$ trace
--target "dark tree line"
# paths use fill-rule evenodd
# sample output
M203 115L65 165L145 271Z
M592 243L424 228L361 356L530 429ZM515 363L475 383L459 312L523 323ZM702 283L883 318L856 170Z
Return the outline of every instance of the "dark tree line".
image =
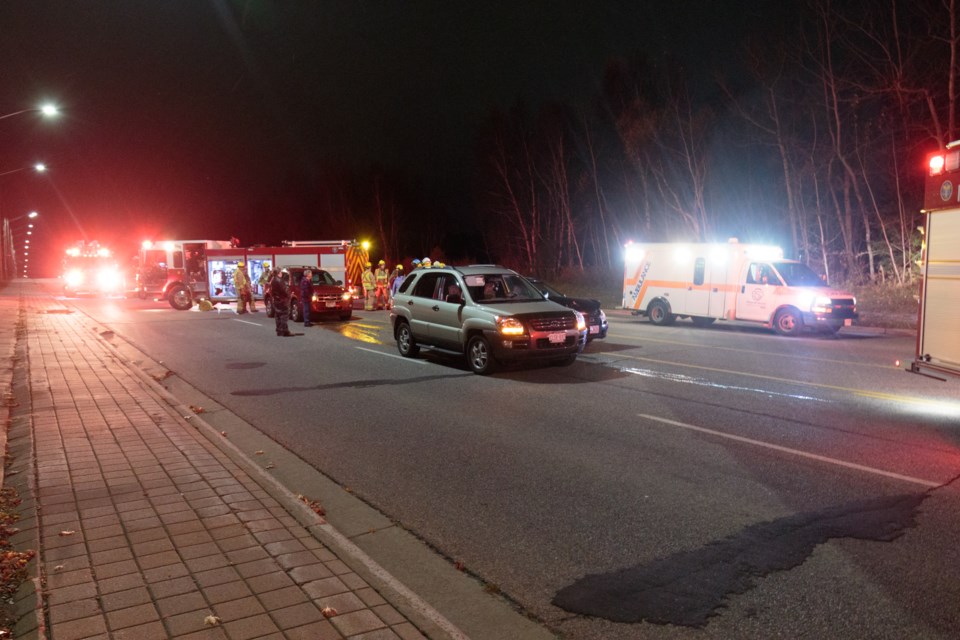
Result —
M477 131L470 206L443 215L423 195L423 185L382 168L359 172L336 169L321 170L316 187L322 196L315 222L318 238L352 233L373 239L379 253L391 259L447 252L451 260L492 260L532 273L553 274L566 269L619 269L624 241L739 241L779 244L784 250L839 281L910 283L920 246L919 221L925 154L957 137L958 0L810 0L788 31L767 33L742 45L742 73L736 77L718 77L711 87L689 86L690 73L672 61L638 56L610 61L596 83L597 93L574 101L492 111Z
M479 139L477 179L477 209L493 215L486 246L495 247L496 259L533 272L554 272L564 268L619 267L622 243L628 239L655 241L723 241L734 235L742 241L773 242L833 277L859 282L882 279L902 283L910 281L921 240L918 231L924 154L956 138L957 0L934 0L843 3L815 0L792 33L772 34L742 47L750 78L718 79L716 93L695 96L682 71L669 63L638 58L610 61L591 109L549 104L532 113L522 106L491 114Z

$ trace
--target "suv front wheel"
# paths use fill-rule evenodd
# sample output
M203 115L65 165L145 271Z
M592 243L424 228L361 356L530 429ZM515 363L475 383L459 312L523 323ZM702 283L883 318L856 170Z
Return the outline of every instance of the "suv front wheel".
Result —
M469 341L467 347L467 362L473 372L480 375L485 375L491 373L496 369L497 363L493 355L491 347L487 339L479 335L475 335Z
M415 340L409 325L407 322L400 322L396 330L396 338L399 353L405 357L414 357L418 354L420 349Z

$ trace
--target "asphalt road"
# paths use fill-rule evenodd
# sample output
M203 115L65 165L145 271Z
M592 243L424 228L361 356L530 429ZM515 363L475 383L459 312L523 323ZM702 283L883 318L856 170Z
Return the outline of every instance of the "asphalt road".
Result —
M572 367L512 368L489 377L474 376L458 358L426 352L414 360L400 358L391 339L387 313L357 311L353 321L294 327L299 337L278 338L265 314L178 312L163 303L117 299L64 300L85 311L350 490L495 587L564 638L956 638L960 621L960 381L941 382L906 373L893 362L911 357L913 338L850 328L833 337L782 338L762 329L716 325L702 330L682 321L671 327L656 327L630 316L612 315L609 338L592 343Z

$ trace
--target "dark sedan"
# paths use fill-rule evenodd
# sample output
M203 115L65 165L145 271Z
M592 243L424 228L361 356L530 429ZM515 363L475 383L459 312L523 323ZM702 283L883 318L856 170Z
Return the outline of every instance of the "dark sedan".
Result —
M588 342L594 339L601 339L606 338L608 327L607 317L601 308L601 304L598 300L586 298L570 297L563 294L541 280L534 278L526 278L534 284L541 293L550 300L562 305L576 310L582 313L587 321L588 327L587 338Z

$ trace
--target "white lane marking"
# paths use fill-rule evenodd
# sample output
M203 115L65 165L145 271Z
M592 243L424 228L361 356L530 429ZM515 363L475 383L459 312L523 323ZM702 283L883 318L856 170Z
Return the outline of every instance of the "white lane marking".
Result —
M758 446L822 462L891 478L929 487L939 487L943 483L938 483L862 465L773 444L706 428L700 427L647 414L637 414L642 418L690 430L696 431Z
M418 364L423 365L428 363L422 360L418 360L401 356L396 354L391 354L378 351L362 347L355 347L356 349L375 354L388 357L396 358L404 361Z
M260 326L264 326L259 323L238 319L231 319L234 321L252 325L260 327Z

